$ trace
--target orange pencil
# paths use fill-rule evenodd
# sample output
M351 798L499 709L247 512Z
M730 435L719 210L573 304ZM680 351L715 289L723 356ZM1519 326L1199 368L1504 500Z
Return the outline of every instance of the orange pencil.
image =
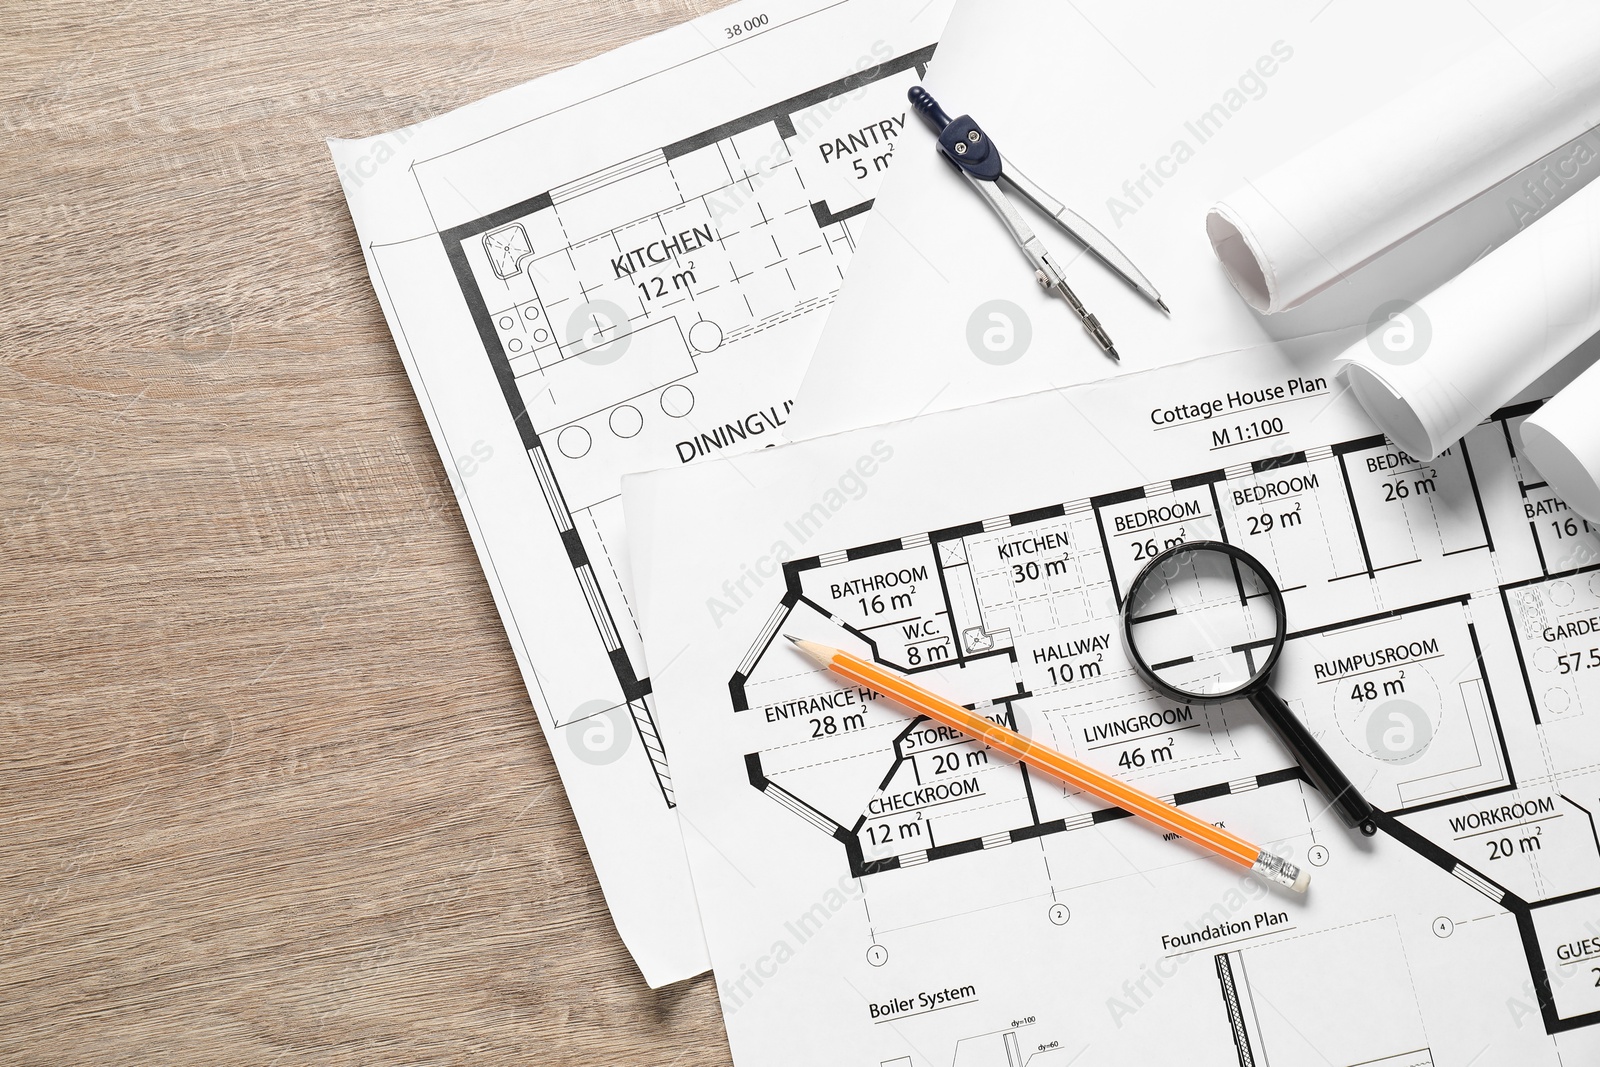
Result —
M900 675L844 651L786 635L802 652L833 672L885 696L914 711L975 738L994 749L1060 779L1249 869L1269 881L1303 894L1309 886L1310 875L1280 857L1268 853L1241 838L1077 760L1049 748L924 689Z

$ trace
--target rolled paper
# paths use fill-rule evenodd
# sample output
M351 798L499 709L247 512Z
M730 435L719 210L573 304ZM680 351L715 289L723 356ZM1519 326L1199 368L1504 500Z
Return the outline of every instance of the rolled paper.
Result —
M1369 415L1396 444L1418 459L1434 458L1600 331L1600 182L1593 183L1415 305L1399 305L1384 315L1375 330L1334 362Z
M1580 516L1592 523L1600 524L1600 364L1591 367L1523 423L1519 434L1526 457L1562 500Z
M1546 11L1508 38L1501 37L1267 173L1252 178L1208 213L1207 234L1227 276L1249 305L1265 315L1289 310L1455 209L1600 125L1600 3L1574 0ZM1535 206L1557 195L1595 155L1587 143L1574 147L1578 157L1560 160L1535 176Z

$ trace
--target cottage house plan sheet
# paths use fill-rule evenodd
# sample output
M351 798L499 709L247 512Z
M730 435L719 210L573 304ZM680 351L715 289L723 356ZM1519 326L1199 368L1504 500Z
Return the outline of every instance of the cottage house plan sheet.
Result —
M1519 454L1517 428L1537 403L1504 409L1433 462L1411 458L1378 434L1340 384L1275 350L1260 350L823 437L744 458L628 478L625 497L662 729L676 753L678 799L733 1051L739 1064L837 1063L871 1067L1051 1067L1177 1063L1232 1067L1553 1067L1600 1063L1600 538L1552 494ZM1117 613L1141 562L1175 543L1222 539L1260 558L1285 590L1289 636L1272 684L1379 811L1375 838L1347 831L1247 702L1192 707L1160 697L1131 671ZM784 640L786 634L850 650L1256 842L1312 872L1309 895L1283 893L1209 854L819 669Z

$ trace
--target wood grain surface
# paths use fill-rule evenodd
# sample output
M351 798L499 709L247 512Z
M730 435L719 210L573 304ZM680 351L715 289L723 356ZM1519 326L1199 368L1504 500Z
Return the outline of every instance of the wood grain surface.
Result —
M417 121L721 6L714 0L451 0L419 6L344 0L144 4L46 0L8 6L0 47L4 246L0 246L0 598L0 1062L7 1064L723 1064L729 1060L710 978L651 993L617 938L446 479L372 293L324 138L372 134Z

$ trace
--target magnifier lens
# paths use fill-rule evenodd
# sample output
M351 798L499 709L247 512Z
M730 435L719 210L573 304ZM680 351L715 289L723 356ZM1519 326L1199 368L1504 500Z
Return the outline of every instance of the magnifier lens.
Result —
M1129 632L1133 652L1143 661L1149 674L1171 689L1201 701L1238 691L1256 681L1270 666L1269 655L1278 636L1279 621L1269 580L1246 562L1217 549L1196 548L1179 550L1144 573L1129 594Z

